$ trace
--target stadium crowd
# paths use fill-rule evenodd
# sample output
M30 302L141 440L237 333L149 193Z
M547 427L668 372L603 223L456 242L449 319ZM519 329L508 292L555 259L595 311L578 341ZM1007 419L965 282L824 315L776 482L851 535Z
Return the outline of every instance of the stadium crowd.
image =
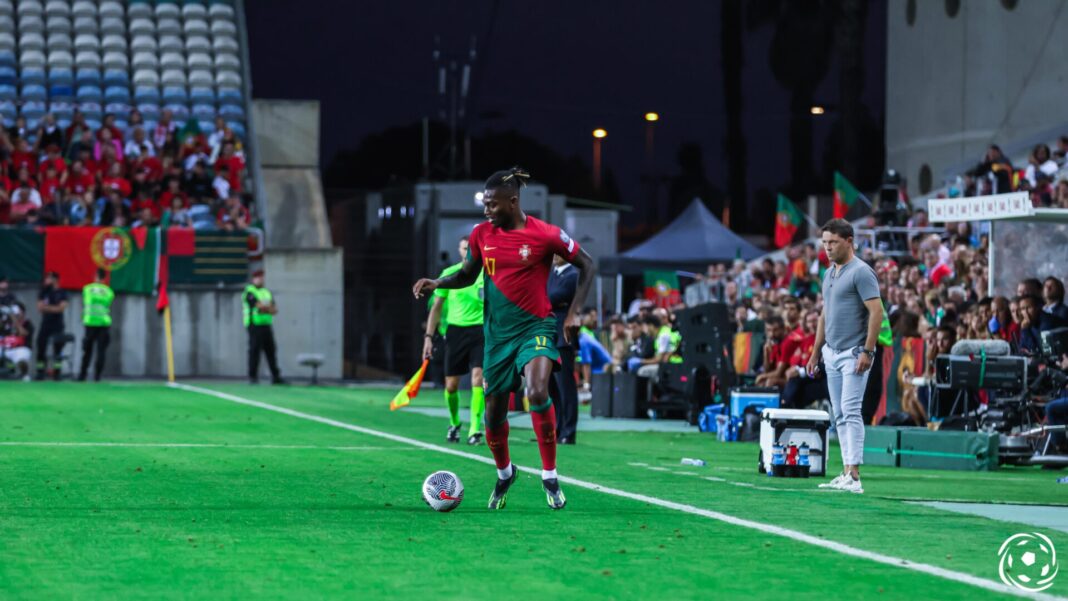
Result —
M29 128L21 115L10 128L0 130L0 225L31 227L49 225L136 226L179 226L207 229L239 230L247 227L254 219L249 201L244 196L246 167L243 143L221 117L216 118L216 131L206 136L193 118L180 125L168 108L162 111L157 122L148 124L135 108L122 128L113 113L105 115L100 127L94 130L81 113L76 111L70 124L64 128L49 113L42 118L36 128Z

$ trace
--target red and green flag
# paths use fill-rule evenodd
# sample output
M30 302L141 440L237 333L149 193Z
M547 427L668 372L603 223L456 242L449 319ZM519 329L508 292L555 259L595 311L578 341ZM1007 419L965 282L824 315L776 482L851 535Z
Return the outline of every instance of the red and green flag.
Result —
M96 270L101 267L109 273L108 283L116 292L151 294L155 288L159 258L159 228L78 227L61 226L45 228L44 270L58 272L60 288L79 290L94 279Z
M803 218L802 214L796 205L783 194L778 194L777 209L775 227L775 243L776 247L781 248L789 245L793 239L802 222Z
M833 210L834 218L844 218L848 212L862 195L851 182L840 173L835 170L834 177L834 203Z
M681 302L678 277L675 271L644 271L644 277L645 299L654 301L657 307L669 307L677 305Z

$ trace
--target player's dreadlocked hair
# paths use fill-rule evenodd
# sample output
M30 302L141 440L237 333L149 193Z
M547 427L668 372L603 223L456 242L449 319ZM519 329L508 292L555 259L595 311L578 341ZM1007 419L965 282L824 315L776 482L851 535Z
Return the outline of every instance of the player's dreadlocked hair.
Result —
M515 166L507 170L497 171L488 178L485 184L485 189L489 190L500 189L509 194L513 194L518 195L520 188L526 185L526 180L530 179L530 174L525 169Z

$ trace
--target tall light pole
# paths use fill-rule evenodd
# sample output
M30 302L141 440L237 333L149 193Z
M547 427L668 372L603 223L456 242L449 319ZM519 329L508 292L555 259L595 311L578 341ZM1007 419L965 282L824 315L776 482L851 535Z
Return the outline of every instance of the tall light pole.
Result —
M599 192L601 187L602 171L602 141L607 135L607 131L602 128L593 129L593 181L595 190Z

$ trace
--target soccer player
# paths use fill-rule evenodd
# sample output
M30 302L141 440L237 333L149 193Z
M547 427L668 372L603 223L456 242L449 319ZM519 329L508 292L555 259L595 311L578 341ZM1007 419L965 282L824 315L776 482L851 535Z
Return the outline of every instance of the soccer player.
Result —
M463 289L475 282L481 269L485 272L484 379L486 398L486 439L498 470L498 481L489 501L489 509L504 508L508 490L517 478L517 472L509 457L507 407L509 394L518 390L523 376L542 463L542 482L549 506L554 509L562 509L567 502L557 479L555 417L549 390L558 395L551 373L558 368L559 353L554 340L556 323L547 294L547 283L554 253L560 255L579 269L579 282L565 321L564 338L573 340L580 325L579 313L584 305L594 274L592 259L562 229L525 214L520 207L520 188L530 176L524 170L514 167L494 173L486 182L483 203L487 221L476 226L470 236L468 253L459 271L440 280L420 279L413 285L413 294L418 298L437 289Z
M480 270L475 284L466 288L451 290L440 288L434 291L434 301L427 321L423 352L424 359L429 359L433 353L434 334L437 330L443 311L445 315L445 397L450 416L450 424L445 441L458 444L461 424L459 410L459 386L461 377L470 370L472 387L468 439L468 445L480 445L482 438L482 425L485 402L483 383L483 310L484 280ZM463 266L462 262L445 268L439 276L440 280L460 270ZM458 244L461 260L468 255L468 236L463 236Z

